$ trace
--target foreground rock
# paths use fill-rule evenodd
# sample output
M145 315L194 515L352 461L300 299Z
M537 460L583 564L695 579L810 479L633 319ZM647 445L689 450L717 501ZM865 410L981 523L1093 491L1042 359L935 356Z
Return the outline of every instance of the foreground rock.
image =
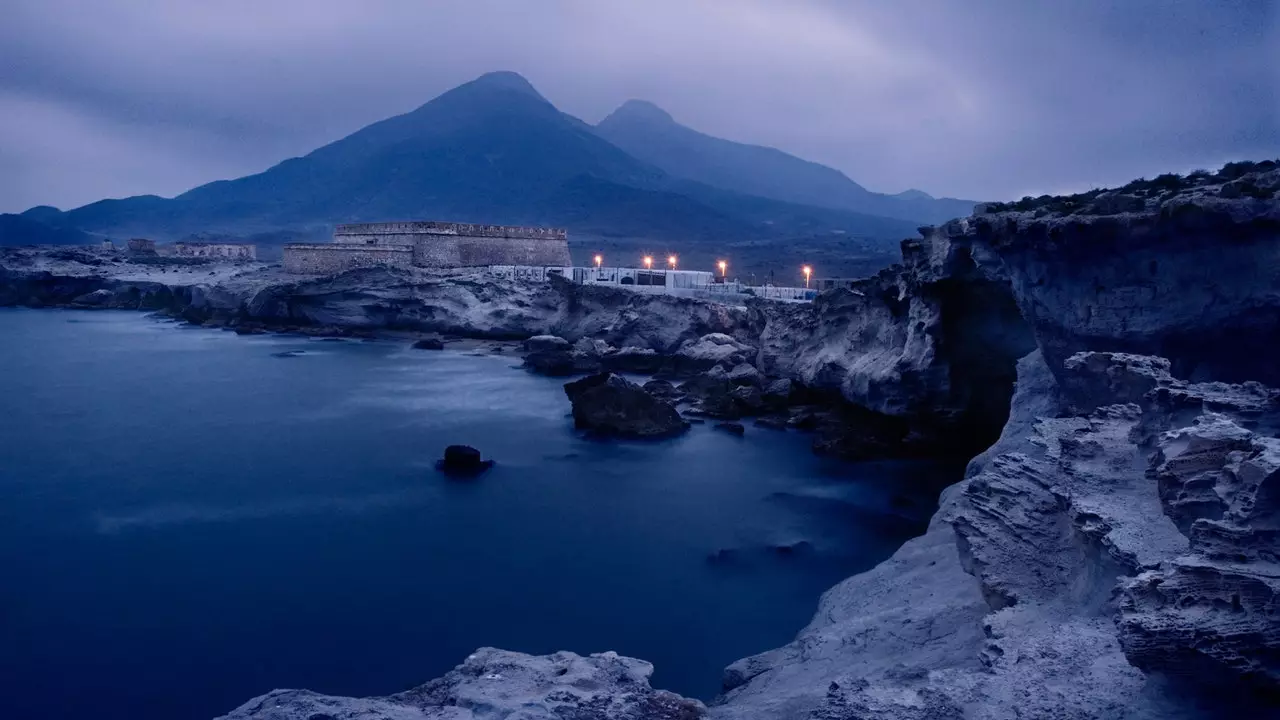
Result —
M672 405L647 392L640 386L612 373L599 373L565 385L565 391L572 404L575 427L600 435L627 438L657 438L670 437L685 432L689 426Z
M321 695L303 690L278 690L254 699L224 716L222 720L474 720L485 718L517 718L532 720L698 720L707 714L702 703L649 687L649 679L654 669L650 663L609 653L580 656L566 651L540 657L482 647L447 675L408 691L387 697L359 699Z
M450 445L445 450L443 459L437 462L437 469L449 476L468 478L477 476L488 470L494 465L494 461L482 459L480 451L470 446L462 445Z

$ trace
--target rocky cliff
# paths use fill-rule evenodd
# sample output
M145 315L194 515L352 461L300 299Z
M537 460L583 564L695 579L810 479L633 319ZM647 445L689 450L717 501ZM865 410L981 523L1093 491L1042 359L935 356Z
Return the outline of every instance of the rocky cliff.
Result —
M264 277L159 289L141 295L193 319L224 323L463 331L496 336L551 334L672 353L710 332L728 336L716 345L751 355L759 371L836 394L861 414L903 422L909 448L991 446L972 460L964 481L947 489L928 531L882 564L827 591L812 622L787 646L738 661L725 670L724 693L706 712L721 718L1194 718L1263 712L1280 692L1280 404L1275 354L1280 339L1280 170L1270 162L1137 182L1117 190L991 206L903 243L903 264L803 307L751 302L744 308L562 285L503 287L475 278L433 278L420 275L346 276L289 283ZM647 683L591 679L571 691L557 689L555 675L483 674L489 684L461 695L445 690L474 675L470 660L451 675L403 695L377 701L270 695L238 709L233 717L497 717L511 696L534 697L521 709L531 717L636 717L631 700L648 697ZM54 286L68 304L132 302L119 278L74 284L58 273L27 266L0 277L0 304ZM704 709L692 703L679 711L696 718ZM554 662L522 657L517 666Z

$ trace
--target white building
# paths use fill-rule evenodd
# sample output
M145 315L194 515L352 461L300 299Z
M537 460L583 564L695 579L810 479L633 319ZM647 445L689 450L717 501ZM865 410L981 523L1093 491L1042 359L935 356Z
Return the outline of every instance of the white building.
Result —
M575 283L586 285L607 285L640 292L660 293L692 297L708 297L727 300L742 301L752 297L791 301L810 301L816 294L815 290L767 285L758 287L746 286L736 280L725 280L708 271L607 267L490 266L489 272L500 277L531 282L543 282L554 276L562 277Z

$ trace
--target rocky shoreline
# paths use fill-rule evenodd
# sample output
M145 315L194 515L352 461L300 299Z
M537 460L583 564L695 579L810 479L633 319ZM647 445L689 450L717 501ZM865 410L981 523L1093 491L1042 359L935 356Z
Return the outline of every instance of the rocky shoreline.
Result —
M485 649L443 678L393 697L361 700L282 690L249 702L227 718L695 718L1194 718L1263 715L1280 692L1280 396L1280 251L1280 169L1270 161L1063 198L1041 198L987 208L903 243L903 263L804 307L754 302L738 307L553 283L542 286L503 285L473 275L439 276L381 270L289 282L252 269L216 284L149 284L104 272L84 276L7 258L0 266L0 303L151 308L203 323L240 328L336 328L343 332L436 332L500 338L560 337L554 352L653 357L665 367L693 347L726 346L731 360L679 371L698 384L765 389L784 379L838 406L857 453L967 453L974 456L963 481L947 489L928 531L872 570L846 580L824 594L814 618L792 643L736 662L725 670L723 694L708 707L649 688L647 664L610 655L536 657ZM894 433L867 444L868 428Z

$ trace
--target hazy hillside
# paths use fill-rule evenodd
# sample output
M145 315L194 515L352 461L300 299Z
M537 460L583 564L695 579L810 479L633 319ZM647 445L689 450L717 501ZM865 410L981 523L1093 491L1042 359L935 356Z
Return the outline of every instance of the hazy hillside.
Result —
M22 214L0 214L0 245L71 245L90 244L101 241L101 237L92 235L79 229L56 227L33 218L30 210ZM36 217L54 218L58 216L46 213L35 213ZM40 210L55 210L53 208L41 207Z
M738 143L707 135L679 124L667 113L651 103L632 99L598 124L596 129L599 134L627 152L676 176L734 191L794 203L823 206L926 223L935 223L970 214L974 203L970 201L934 198L917 189L891 195L871 192L833 168L798 158L773 148Z
M602 236L675 238L681 241L773 238L830 233L894 240L914 233L913 223L837 209L808 206L758 197L677 177L635 157L599 135L594 128L561 112L515 73L491 73L445 93L413 111L371 125L299 158L291 158L259 174L204 185L171 199L149 196L101 201L63 213L41 209L43 221L120 236L143 235L165 240L203 232L245 235L282 231L321 233L331 225L344 222L426 218L480 222L552 224Z

